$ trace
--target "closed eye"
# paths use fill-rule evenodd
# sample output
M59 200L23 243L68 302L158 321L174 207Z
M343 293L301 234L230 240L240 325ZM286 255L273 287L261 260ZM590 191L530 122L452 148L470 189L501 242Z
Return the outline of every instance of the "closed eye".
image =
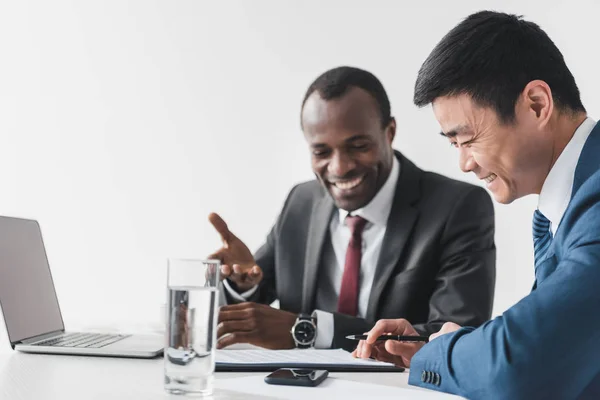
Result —
M463 142L464 143L459 143L455 141L451 141L450 144L453 147L457 148L461 147L465 147L470 148L473 143L475 139L471 139L471 140Z
M472 139L470 140L465 142L460 145L463 147L467 147L467 148L471 147L472 143L473 145L474 139Z
M313 150L312 154L316 157L323 157L328 155L329 154L329 150L324 150L320 149L318 150Z
M367 143L363 143L365 144L360 144L354 145L353 144L352 149L357 150L365 150L369 148L371 146Z

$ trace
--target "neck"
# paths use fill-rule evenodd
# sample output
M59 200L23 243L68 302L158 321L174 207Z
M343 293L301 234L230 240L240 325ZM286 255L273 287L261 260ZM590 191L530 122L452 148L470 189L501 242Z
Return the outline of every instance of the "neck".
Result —
M572 138L575 132L578 128L585 120L587 117L586 113L581 112L574 115L570 114L570 115L563 114L559 115L553 134L554 140L553 150L550 168L551 169L558 158Z
M551 155L549 164L547 170L537 191L538 195L547 176L566 147L573 137L574 133L587 117L586 112L581 112L574 114L563 112L558 115L555 122L553 123L551 136L553 141L551 148Z

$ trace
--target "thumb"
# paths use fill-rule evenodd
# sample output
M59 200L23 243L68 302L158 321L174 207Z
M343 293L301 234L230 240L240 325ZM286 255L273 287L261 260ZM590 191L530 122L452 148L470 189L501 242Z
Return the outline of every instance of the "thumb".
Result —
M228 244L229 241L235 237L229 230L227 225L225 221L216 213L210 213L208 217L209 222L212 224L215 229L219 234L224 244Z
M409 355L415 351L415 344L407 342L398 342L393 340L389 340L384 342L384 346L386 351L393 355L400 356L405 356Z

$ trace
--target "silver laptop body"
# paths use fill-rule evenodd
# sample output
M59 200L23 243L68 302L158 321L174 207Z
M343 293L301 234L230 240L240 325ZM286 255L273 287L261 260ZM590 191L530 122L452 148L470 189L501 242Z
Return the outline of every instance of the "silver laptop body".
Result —
M0 216L0 305L3 313L9 339L12 347L17 350L32 353L87 355L146 358L153 358L163 353L164 339L159 335L132 335L77 332L65 332L64 325L38 221Z

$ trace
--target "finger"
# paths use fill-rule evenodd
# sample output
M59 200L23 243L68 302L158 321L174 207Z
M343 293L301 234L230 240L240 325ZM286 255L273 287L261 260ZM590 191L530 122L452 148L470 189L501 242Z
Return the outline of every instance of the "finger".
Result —
M375 325L369 332L366 341L367 344L374 344L378 337L384 334L402 334L398 332L398 327L402 325L404 320L400 319L396 320L390 319L384 319L378 321ZM401 330L404 331L404 329Z
M446 322L439 331L434 333L430 335L429 339L430 341L437 338L442 335L454 332L462 328L461 327L461 326L451 322Z
M225 264L221 265L221 279L223 279L231 276L232 272L232 268L228 264Z
M231 307L229 306L222 306L219 312L218 323L228 321L254 319L254 310L250 309L239 309L229 310L231 309L224 310L225 307Z
M220 338L217 342L217 349L221 349L230 345L238 343L251 343L253 337L256 331L251 332L238 332L227 335Z
M371 350L374 344L370 344L363 340L359 343L359 345L361 349L359 355L360 358L369 358L371 355Z
M241 285L247 286L249 284L248 281L248 277L247 272L241 265L237 264L233 264L232 267L232 272L230 276L231 279L238 284Z
M253 286L256 285L262 281L263 273L262 274L262 269L256 265L249 271L245 278L245 284Z
M232 268L233 272L232 276L233 275L235 277L241 278L245 275L247 275L247 271L246 270L242 265L238 264L233 264Z
M238 264L234 264L232 267L232 272L229 277L232 280L241 288L243 287L247 290L256 285L262 280L262 271L259 266L254 266L249 270Z
M403 356L407 358L411 358L414 353L418 350L420 344L406 342L402 342L390 340L385 342L385 350L392 355L399 356Z
M231 238L231 233L228 228L227 224L225 222L218 214L214 213L210 213L208 217L209 221L220 235L222 240L224 244L227 244Z
M359 342L356 348L353 352L352 355L356 358L360 358L360 357L362 350L362 342L363 341Z
M256 326L253 320L228 320L219 323L217 327L217 337L220 338L226 334L232 334L240 332L248 332L254 330Z
M226 249L222 248L206 257L208 258L206 259L213 260L218 260L222 262L224 261L226 251L228 250Z
M440 334L450 333L455 331L461 329L461 326L452 322L448 322L443 325L441 331L440 329Z
M246 302L234 304L230 304L221 307L221 312L230 311L244 311L248 310L250 312L254 312L259 309L265 307L270 307L269 305L263 304L253 303L249 301L244 301Z
M251 279L257 280L262 279L262 277L263 273L261 268L257 265L254 265L249 272L249 274L248 274Z
M384 347L377 346L373 346L372 351L371 358L375 359L379 361L387 362L391 363L395 363L395 357L390 354L386 351Z

